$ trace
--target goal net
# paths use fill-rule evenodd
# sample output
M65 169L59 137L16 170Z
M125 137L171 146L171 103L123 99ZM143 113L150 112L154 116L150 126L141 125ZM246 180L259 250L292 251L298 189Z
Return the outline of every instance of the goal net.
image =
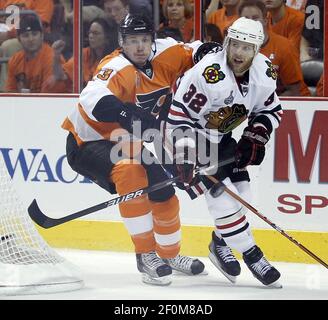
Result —
M83 285L83 281L77 268L55 252L44 240L40 235L22 204L15 191L1 155L0 156L0 295L10 295L33 294L61 292L80 289Z

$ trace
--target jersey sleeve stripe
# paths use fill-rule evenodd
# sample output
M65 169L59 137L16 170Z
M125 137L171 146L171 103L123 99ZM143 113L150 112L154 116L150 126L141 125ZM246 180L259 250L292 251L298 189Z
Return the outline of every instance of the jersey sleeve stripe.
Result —
M176 111L171 108L169 112L170 115L176 116L184 118L188 118L189 120L189 118L185 113L179 112Z
M184 125L190 127L190 128L194 128L195 127L194 123L187 121L178 121L171 118L169 118L168 117L167 122L170 126L171 127L179 127Z
M198 121L199 120L191 116L190 112L187 109L183 104L175 100L173 100L171 108L177 108L181 110L182 110L183 113L187 115L190 119L194 121Z

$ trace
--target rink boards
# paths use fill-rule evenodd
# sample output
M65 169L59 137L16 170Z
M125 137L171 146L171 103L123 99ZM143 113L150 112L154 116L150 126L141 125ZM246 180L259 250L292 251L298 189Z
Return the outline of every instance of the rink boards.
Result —
M270 139L264 163L259 167L251 167L250 172L254 197L251 203L257 210L323 259L328 260L328 195L327 191L328 175L328 100L322 99L285 99L283 102L284 114L281 126ZM14 185L26 208L35 197L44 212L54 218L63 216L110 199L110 195L100 188L72 171L66 162L65 153L66 132L59 127L65 117L77 104L77 96L0 96L0 155L4 160L9 173L13 179ZM48 230L40 230L49 243L56 247L124 251L131 251L132 247L127 233L122 225L117 206L113 206L107 209L79 220ZM207 255L207 247L210 237L212 221L203 198L191 201L183 191L177 191L181 208L181 219L183 226L183 252L192 255ZM314 262L308 256L251 212L248 212L248 218L254 231L256 239L271 260L281 261ZM242 127L234 136L240 135Z

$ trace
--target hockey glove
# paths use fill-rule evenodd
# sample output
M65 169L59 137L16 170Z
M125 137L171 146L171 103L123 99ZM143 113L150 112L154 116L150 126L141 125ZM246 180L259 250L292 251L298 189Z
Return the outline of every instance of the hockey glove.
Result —
M249 165L260 165L264 159L265 153L265 144L269 141L270 137L269 132L263 126L259 126L255 127L251 125L245 128L242 136L237 145L236 152L236 162L238 168L243 168Z
M145 111L141 108L135 105L136 104L126 103L122 108L121 112L119 114L119 122L122 127L131 133L133 133L140 137L141 137L144 132L148 129L154 128L158 128L156 118L148 112Z
M190 138L182 138L176 142L175 147L174 162L176 166L178 176L181 183L191 184L194 178L194 170L196 165L195 160L195 141Z

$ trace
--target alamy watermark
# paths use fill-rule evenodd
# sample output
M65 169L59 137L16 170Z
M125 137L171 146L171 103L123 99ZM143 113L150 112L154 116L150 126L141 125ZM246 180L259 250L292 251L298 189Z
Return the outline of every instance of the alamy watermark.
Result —
M13 5L9 5L5 10L6 13L9 14L5 21L6 26L10 29L15 28L15 29L19 29L20 13L20 7L18 6Z
M305 21L305 26L308 30L317 29L317 30L320 29L320 24L322 23L320 20L320 9L318 6L314 5L310 5L306 7L306 14L308 14Z
M142 132L140 122L139 125L134 125L132 133L119 131L123 129L114 130L111 135L110 140L115 143L110 152L110 159L112 163L116 163L124 159L129 158L148 165L158 162L165 165L180 164L187 162L196 163L200 166L214 166L219 163L219 143L209 143L208 138L204 135L198 134L192 129L184 130L177 128L165 134L164 139L162 133L156 129L149 129ZM194 141L194 146L187 145L180 147L185 156L179 158L175 157L177 151L175 147L177 141L189 141ZM153 150L149 151L149 149L141 147L141 141L152 141ZM214 174L216 170L214 168L214 172L209 172L209 174Z

